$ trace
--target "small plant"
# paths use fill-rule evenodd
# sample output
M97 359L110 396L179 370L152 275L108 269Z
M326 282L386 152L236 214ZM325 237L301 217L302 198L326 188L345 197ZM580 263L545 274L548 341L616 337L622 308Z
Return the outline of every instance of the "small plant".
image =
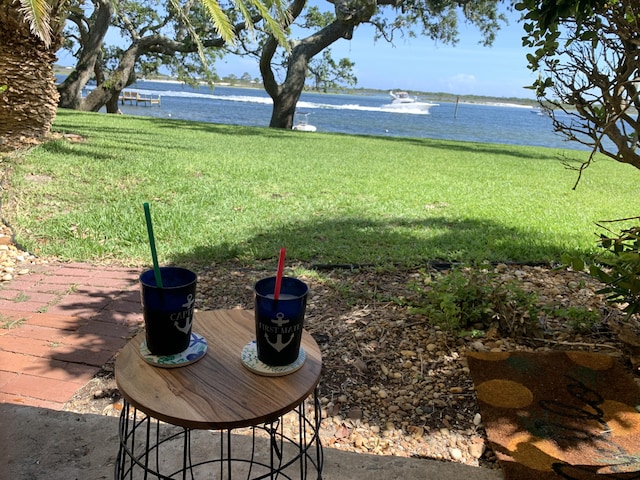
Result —
M478 337L493 324L497 325L502 334L515 337L541 335L541 328L538 320L536 303L537 294L523 291L514 281L501 282L495 274L479 269L456 269L447 274L441 274L425 285L416 285L418 297L411 310L426 315L430 322L446 330L463 333L474 332L474 336Z
M557 317L565 320L565 321L575 332L586 332L594 330L601 324L601 316L599 312L593 311L583 307L572 307L557 310L551 313Z
M13 328L19 328L27 320L24 318L14 319L10 317L6 317L0 314L0 329L4 329L9 330Z
M606 295L608 302L621 304L625 313L629 316L640 313L640 226L623 229L617 234L606 228L601 226L606 229L609 234L601 234L599 240L600 246L607 252L596 257L594 264L589 266L589 271L591 275L607 286L597 292ZM582 271L585 267L584 262L580 259L568 257L564 257L563 262L571 266L575 271ZM640 216L635 218L626 220L640 220Z
M31 298L23 292L20 292L11 300L17 303L25 302L29 300Z

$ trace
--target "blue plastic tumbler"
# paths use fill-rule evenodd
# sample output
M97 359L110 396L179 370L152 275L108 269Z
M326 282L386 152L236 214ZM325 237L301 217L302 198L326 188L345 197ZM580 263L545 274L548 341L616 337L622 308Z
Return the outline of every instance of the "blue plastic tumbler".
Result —
M254 286L256 338L257 354L260 361L271 366L284 366L295 362L298 358L303 330L308 290L308 286L300 280L289 277L282 277L279 299L274 301L274 292L276 280L275 276L259 280Z
M178 267L160 267L163 288L157 286L153 269L143 272L140 277L142 306L145 325L147 347L152 354L164 356L180 353L186 350L189 346L191 335L195 300L197 277L195 273L187 269Z

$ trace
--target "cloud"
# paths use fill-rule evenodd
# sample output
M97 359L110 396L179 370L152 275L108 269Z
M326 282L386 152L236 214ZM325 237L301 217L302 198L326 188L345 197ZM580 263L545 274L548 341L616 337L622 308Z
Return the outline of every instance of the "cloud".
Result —
M468 87L473 86L477 83L477 79L475 75L469 74L457 74L448 78L448 84L452 86L459 87Z

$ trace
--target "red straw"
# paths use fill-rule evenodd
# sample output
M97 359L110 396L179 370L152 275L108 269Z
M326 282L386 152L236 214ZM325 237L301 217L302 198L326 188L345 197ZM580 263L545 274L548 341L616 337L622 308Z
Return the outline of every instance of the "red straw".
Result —
M280 250L278 265L277 270L276 280L274 292L274 300L278 300L279 298L284 266L284 262L286 250L283 246Z

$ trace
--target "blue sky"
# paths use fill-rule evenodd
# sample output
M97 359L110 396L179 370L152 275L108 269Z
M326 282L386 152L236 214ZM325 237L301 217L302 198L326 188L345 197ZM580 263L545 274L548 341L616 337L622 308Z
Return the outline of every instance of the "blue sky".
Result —
M472 25L460 23L459 43L454 47L435 43L427 38L398 39L393 46L383 41L373 42L373 28L365 25L357 28L351 41L340 40L331 46L334 58L349 57L355 64L355 73L358 80L358 87L388 90L393 89L415 90L426 92L444 92L454 94L525 98L534 98L534 92L523 87L532 84L536 77L527 67L526 50L522 45L523 27L518 21L519 12L508 13L510 25L505 25L498 33L493 46L485 47L479 44L481 33ZM230 57L216 65L217 73L222 76L232 74L239 76L246 72L254 76L259 76L255 62Z
M534 98L533 92L523 87L532 84L536 77L526 66L526 51L522 45L523 28L518 22L519 12L508 13L510 20L498 33L494 46L488 47L480 46L481 35L474 26L461 22L460 27L459 43L454 47L435 43L427 38L397 39L394 45L382 41L374 42L373 28L365 24L356 28L352 41L341 39L330 47L335 59L349 57L355 64L354 72L358 80L358 87L387 90L398 89L428 92L443 92L451 94L525 98ZM246 73L259 78L257 60L230 56L216 63L216 71L221 76L233 74L239 77ZM64 65L71 65L71 60L63 55L59 62ZM118 38L109 34L108 39ZM323 1L322 5L331 5Z

